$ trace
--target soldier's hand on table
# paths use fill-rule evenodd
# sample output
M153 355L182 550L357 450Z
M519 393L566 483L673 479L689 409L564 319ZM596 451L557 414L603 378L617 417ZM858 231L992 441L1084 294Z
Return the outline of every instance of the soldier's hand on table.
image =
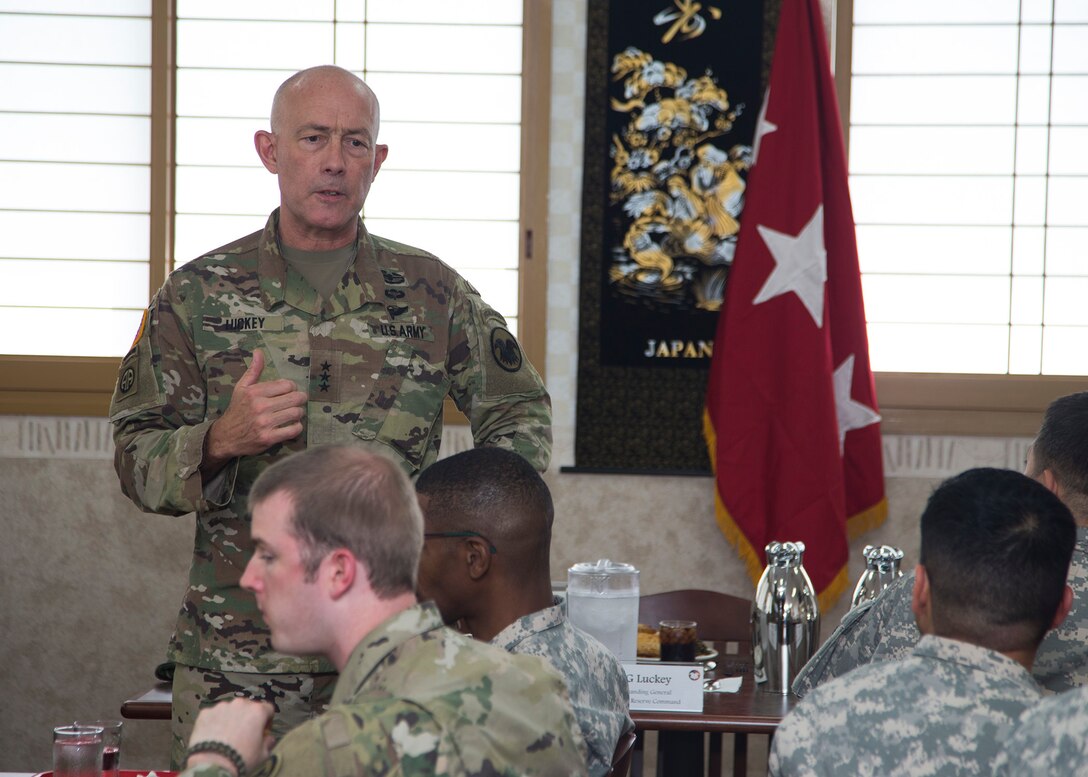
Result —
M255 349L251 365L235 385L228 408L210 427L205 442L205 465L215 470L235 457L259 454L276 444L293 439L301 434L303 427L301 422L308 397L292 381L285 379L259 382L265 361L263 352Z
M241 698L234 698L201 710L195 722L189 742L190 747L200 742L211 741L225 743L237 751L244 761L248 772L267 758L275 740L266 732L275 709L267 702ZM196 753L189 757L187 766L195 766L200 763L218 763L226 766L230 760L215 753Z

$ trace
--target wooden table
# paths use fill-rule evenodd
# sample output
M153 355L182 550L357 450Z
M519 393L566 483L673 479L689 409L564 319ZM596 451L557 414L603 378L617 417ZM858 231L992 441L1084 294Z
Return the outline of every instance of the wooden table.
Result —
M797 696L767 692L755 683L752 673L750 646L746 643L713 643L719 651L716 668L708 677L742 676L741 688L735 693L712 692L704 693L703 713L636 711L630 713L637 731L660 731L659 742L661 771L670 777L702 774L703 764L702 734L711 733L709 773L715 777L721 773L721 734L734 734L734 776L741 777L746 774L747 734L773 735L779 723L799 700ZM636 745L632 775L641 775L642 741L641 735Z
M759 689L752 676L751 655L748 643L712 643L719 652L716 669L707 676L723 677L740 675L743 679L737 693L705 693L703 713L636 711L630 713L638 732L693 732L690 736L663 734L666 769L664 773L670 777L702 773L702 734L712 734L709 761L712 775L721 774L721 734L734 734L734 776L743 777L747 758L747 734L773 735L780 721L798 701L797 696L772 693ZM126 719L169 720L171 715L171 684L160 682L142 695L126 700L121 707L121 715ZM641 775L643 738L640 734L634 758L633 775ZM691 757L697 749L698 759Z
M121 714L123 718L130 719L161 720L171 720L172 686L166 682L159 682L153 688L141 695L124 701L121 706Z

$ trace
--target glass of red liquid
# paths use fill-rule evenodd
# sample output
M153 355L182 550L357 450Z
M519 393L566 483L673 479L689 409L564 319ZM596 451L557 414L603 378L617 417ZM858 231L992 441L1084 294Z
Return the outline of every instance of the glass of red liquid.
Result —
M92 727L102 729L103 750L102 755L102 771L103 777L119 777L119 772L122 736L123 721L115 719L103 719L91 721L79 721L74 725Z
M664 620L659 622L660 652L662 661L683 662L694 662L696 656L697 622L688 620Z

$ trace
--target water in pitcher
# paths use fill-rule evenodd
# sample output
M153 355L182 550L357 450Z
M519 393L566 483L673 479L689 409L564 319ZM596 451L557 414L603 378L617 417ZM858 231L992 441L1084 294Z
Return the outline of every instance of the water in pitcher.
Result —
M573 623L599 640L622 661L636 661L639 596L627 594L611 595L606 593L590 594L567 590L568 619Z
M570 622L597 638L622 661L636 661L639 596L639 571L632 565L603 558L593 562L576 563L568 569L567 610Z

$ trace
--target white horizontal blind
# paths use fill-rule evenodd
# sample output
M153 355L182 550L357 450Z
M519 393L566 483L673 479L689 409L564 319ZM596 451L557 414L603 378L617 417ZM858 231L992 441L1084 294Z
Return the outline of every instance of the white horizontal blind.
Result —
M854 0L850 137L850 169L873 368L885 371L1088 375L1088 117L1088 0L915 0L909 3Z
M149 280L150 118L150 0L0 0L0 353L18 355L117 356L127 351L146 305Z
M516 328L521 98L522 0L461 1L341 0L224 3L217 0L178 0L177 148L175 261L179 264L259 228L279 201L275 178L261 166L251 141L255 130L266 129L274 89L295 70L321 64L335 63L363 77L377 93L381 106L380 142L389 145L389 155L371 190L365 209L367 228L374 233L429 250L459 270Z

